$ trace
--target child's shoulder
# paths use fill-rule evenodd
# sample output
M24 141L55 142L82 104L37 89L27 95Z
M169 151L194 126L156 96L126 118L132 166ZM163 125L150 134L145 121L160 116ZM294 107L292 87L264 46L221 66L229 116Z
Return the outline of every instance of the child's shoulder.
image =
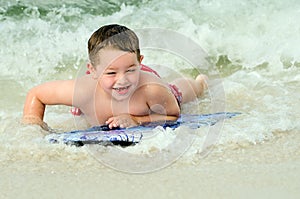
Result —
M143 83L155 82L159 82L163 83L164 81L164 80L152 73L145 71L140 71L140 82Z
M88 74L81 76L73 80L78 84L83 84L81 85L90 84L94 84L95 82L91 75L92 74Z
M79 77L74 80L75 85L74 86L74 91L77 91L85 93L89 91L90 90L94 91L94 90L97 85L90 75L84 75L86 76Z
M158 90L168 88L168 83L159 77L151 73L147 72L145 72L141 71L140 82L140 87L143 87L147 93L147 94L151 93L151 91L157 92Z

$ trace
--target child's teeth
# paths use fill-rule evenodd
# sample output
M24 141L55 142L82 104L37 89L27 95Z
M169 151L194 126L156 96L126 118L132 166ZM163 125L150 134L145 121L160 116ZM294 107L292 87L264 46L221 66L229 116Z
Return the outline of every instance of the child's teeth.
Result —
M120 88L114 88L118 91L119 91L127 89L129 87L124 87Z

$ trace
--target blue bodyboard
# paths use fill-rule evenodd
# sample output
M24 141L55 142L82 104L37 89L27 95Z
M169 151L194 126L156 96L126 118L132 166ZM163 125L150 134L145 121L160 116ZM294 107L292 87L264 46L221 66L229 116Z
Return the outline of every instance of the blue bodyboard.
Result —
M142 125L128 128L118 128L110 129L107 125L99 126L95 126L91 128L84 130L77 130L68 132L60 133L53 133L46 136L46 139L51 143L61 143L78 146L82 146L86 144L100 144L104 145L111 144L118 144L124 146L132 145L141 141L143 137L143 133L150 132L158 126L165 128L177 129L180 126L187 126L188 128L195 129L199 128L202 126L211 126L222 120L231 118L235 116L241 114L236 112L218 112L220 113L206 114L181 114L178 120L174 121L158 122L154 122L146 123Z

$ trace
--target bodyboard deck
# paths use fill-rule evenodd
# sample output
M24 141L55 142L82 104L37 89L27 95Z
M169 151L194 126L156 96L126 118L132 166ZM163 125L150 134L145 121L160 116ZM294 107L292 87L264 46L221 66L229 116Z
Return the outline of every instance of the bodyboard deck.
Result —
M187 126L188 128L195 129L199 128L203 126L211 126L222 120L231 118L235 116L241 114L236 112L218 112L220 113L204 114L181 114L178 120L174 121L158 122L154 122L146 123L142 125L128 128L118 128L110 129L107 125L99 126L95 126L85 130L77 130L68 132L60 133L53 133L46 136L46 139L51 143L62 143L70 145L81 146L88 144L100 144L104 145L111 144L118 144L124 146L132 145L141 141L145 132L150 132L158 126L162 126L164 129L168 128L175 129L181 126Z

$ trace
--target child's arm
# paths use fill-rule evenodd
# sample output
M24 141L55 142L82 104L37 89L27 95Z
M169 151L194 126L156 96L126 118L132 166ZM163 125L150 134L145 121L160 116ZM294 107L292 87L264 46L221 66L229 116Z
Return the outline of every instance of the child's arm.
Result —
M74 88L74 80L68 80L64 81L58 81L48 82L35 87L30 90L27 95L24 106L23 113L23 117L22 122L26 124L38 124L44 128L47 126L43 121L44 113L46 105L55 105L59 104L68 105L72 105L73 92Z
M142 124L144 123L160 121L171 121L176 120L179 116L180 112L180 108L175 98L171 92L165 86L159 85L152 85L148 86L139 89L145 89L142 91L143 95L142 97L145 98L147 104L149 108L149 115L142 115L144 116L135 115L123 114L109 118L106 122L109 126L111 128L120 126L119 127L123 128Z
M108 123L109 128L118 127L124 128L139 125L143 125L141 124L151 122L155 122L162 121L160 122L170 121L174 121L178 119L178 116L171 116L167 115L153 114L142 116L136 116L128 114L124 114L116 116L109 118L106 122L107 125Z
M133 120L137 123L140 124L149 122L164 121L170 121L177 120L179 116L180 112L180 108L176 99L169 89L162 85L156 84L153 85L145 87L145 94L147 101L147 103L150 109L150 114L145 116L132 116Z
M178 119L178 116L165 115L157 114L149 114L151 115L141 116L135 116L131 115L131 117L136 123L140 125L141 124L149 122L168 121L174 121Z

